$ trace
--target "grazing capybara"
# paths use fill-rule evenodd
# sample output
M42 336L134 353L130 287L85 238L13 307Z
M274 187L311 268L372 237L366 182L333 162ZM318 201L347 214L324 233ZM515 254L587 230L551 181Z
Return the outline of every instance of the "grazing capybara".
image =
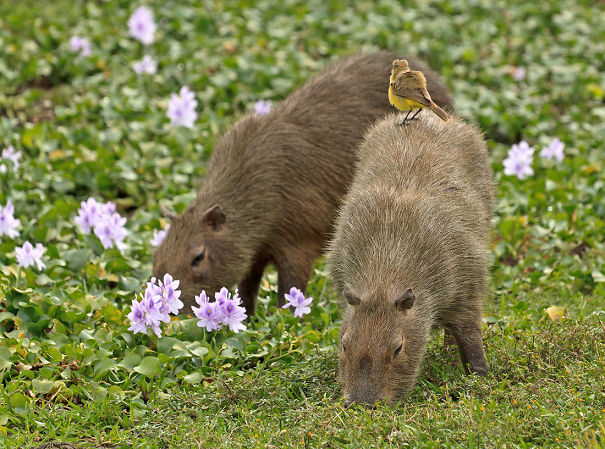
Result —
M164 240L154 253L154 276L160 277L167 272L180 280L181 297L188 311L201 290L213 291L239 283L239 292L248 314L253 314L259 285L264 269L269 262L275 264L278 272L278 302L284 304L284 295L292 286L304 290L311 274L313 263L324 247L330 234L340 198L345 193L353 175L357 147L365 131L375 120L391 111L387 91L392 61L399 56L387 52L348 57L336 62L281 102L267 115L248 114L234 124L215 147L207 167L207 174L197 198L183 214L174 218ZM447 90L436 75L418 62L410 61L410 65L425 72L434 102L452 111L452 104Z
M346 401L371 405L378 401L394 404L410 391L415 383L432 328L444 327L455 336L464 368L484 376L490 370L484 354L481 332L482 307L488 274L488 252L494 193L493 176L484 139L478 129L455 118L448 123L429 113L405 127L398 126L404 115L392 114L376 124L368 132L359 150L359 160L355 177L341 207L328 257L328 266L337 289L344 294L346 307L341 332L339 375Z

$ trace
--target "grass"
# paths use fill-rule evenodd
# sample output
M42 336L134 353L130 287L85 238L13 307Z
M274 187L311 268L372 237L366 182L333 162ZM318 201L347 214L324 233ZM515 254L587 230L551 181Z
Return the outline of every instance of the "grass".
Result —
M77 2L58 0L0 3L0 150L11 144L22 153L20 168L0 175L0 206L10 199L22 224L18 239L0 238L0 447L133 447L335 447L605 447L605 246L605 176L603 171L605 124L605 55L603 51L605 11L602 2L437 1L397 2L296 1L147 2L159 23L155 42L146 49L127 35L127 20L136 6L124 1ZM130 334L126 318L131 300L151 274L151 235L166 224L160 213L160 204L184 211L203 178L205 163L219 135L258 99L280 100L340 55L385 48L419 56L440 72L453 93L458 113L485 130L498 186L492 255L491 292L485 307L485 346L492 371L486 379L464 376L436 332L415 389L398 408L345 409L336 378L340 309L320 259L308 291L315 298L312 313L300 322L287 311L276 310L276 273L270 270L262 282L260 310L245 333L205 335L187 316L171 322L162 338ZM90 197L115 202L129 229L126 250L104 250L96 237L80 233L74 221L80 202ZM165 115L170 95L186 84L196 93L199 117L193 130L171 128ZM536 147L533 176L521 181L503 174L502 161L511 145L523 139ZM15 248L26 240L43 243L47 249L44 271L16 269ZM556 136L565 143L565 160L559 164L536 155ZM160 63L157 75L138 76L131 64L148 52ZM90 38L93 56L81 59L70 52L68 42L73 34ZM553 322L544 311L552 305L565 308L565 317ZM526 78L516 82L511 75L516 67L526 68Z

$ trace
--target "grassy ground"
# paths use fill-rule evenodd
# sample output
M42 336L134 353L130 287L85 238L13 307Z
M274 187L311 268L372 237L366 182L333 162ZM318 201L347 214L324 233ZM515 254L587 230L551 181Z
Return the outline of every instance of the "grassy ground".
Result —
M23 153L20 168L0 175L0 206L10 199L22 224L18 239L0 238L0 447L88 447L276 447L605 447L605 248L602 241L605 224L605 53L605 8L602 2L574 1L539 2L446 0L410 2L299 1L149 2L158 23L157 41L146 49L127 35L127 20L136 6L125 1L87 2L55 1L0 2L0 150L11 144ZM308 291L315 299L312 312L301 321L275 308L276 274L270 271L263 281L260 310L245 333L205 335L186 317L172 322L161 339L130 334L126 318L131 300L151 274L151 232L165 226L158 205L167 204L181 212L192 199L215 141L234 119L260 99L278 101L339 55L384 48L416 54L438 70L453 93L458 113L486 131L498 186L490 296L485 305L485 344L492 371L486 379L464 376L436 333L415 391L397 408L345 409L336 380L339 307L320 260ZM81 200L116 201L119 212L128 218L127 249L104 251L95 237L81 235L74 221ZM196 92L199 116L194 130L170 128L166 114L168 98L184 84ZM524 181L503 174L502 161L511 145L524 139L536 147L535 174ZM46 245L46 270L17 270L14 250L26 240ZM559 164L536 155L554 136L564 141L566 158ZM159 62L158 74L143 76L133 73L132 64L148 52ZM80 59L68 50L71 35L89 37L93 56ZM555 323L544 311L551 306L565 307L565 317ZM525 79L513 79L515 69L525 68Z

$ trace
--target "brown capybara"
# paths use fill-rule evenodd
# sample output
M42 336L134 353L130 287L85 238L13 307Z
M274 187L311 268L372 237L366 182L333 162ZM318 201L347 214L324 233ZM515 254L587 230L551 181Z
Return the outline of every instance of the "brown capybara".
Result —
M275 264L278 272L278 303L284 304L284 295L293 286L304 291L311 274L313 263L324 247L330 234L338 203L352 179L356 157L356 149L369 125L392 110L386 97L392 61L399 56L386 52L348 57L336 62L281 102L267 115L248 114L233 125L216 146L208 164L206 177L196 199L182 215L174 218L164 240L154 253L154 276L160 277L167 272L179 281L187 312L202 289L210 292L237 284L248 315L253 313L259 285L264 269L269 262ZM412 59L409 65L426 73L430 92L435 102L451 111L452 104L447 90L436 75Z
M373 405L378 400L393 405L413 388L426 349L430 331L443 326L455 336L464 368L484 376L490 370L484 354L481 332L482 305L486 290L490 226L493 210L493 176L484 139L477 129L454 117L452 122L445 122L432 114L424 113L406 127L398 126L404 115L391 114L370 129L359 149L359 160L355 177L341 207L329 253L328 265L336 287L346 298L346 308L341 329L341 343L339 359L339 375L346 401Z

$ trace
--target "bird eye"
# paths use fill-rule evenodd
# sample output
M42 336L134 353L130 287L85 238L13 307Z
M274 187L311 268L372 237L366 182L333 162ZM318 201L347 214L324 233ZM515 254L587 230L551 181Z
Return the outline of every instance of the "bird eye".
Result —
M400 344L398 348L395 350L394 355L395 357L399 354L402 349L402 344Z
M205 258L205 249L204 249L192 260L191 265L193 267L194 267L200 264Z

